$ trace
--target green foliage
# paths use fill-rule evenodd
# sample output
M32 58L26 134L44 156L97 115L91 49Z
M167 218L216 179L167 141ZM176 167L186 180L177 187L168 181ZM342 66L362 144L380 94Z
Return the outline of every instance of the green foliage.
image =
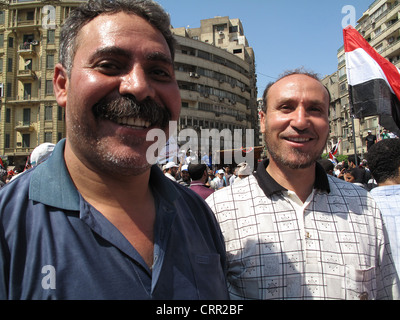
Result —
M336 154L335 156L338 162L347 161L348 157L347 155L342 155ZM329 159L329 153L326 153L322 154L321 158L324 159Z

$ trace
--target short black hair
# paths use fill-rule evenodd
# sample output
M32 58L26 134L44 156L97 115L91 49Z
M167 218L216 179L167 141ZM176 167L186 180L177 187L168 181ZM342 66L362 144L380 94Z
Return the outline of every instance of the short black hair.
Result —
M354 155L349 155L348 158L348 162L351 162L355 164L356 162L356 156L357 158L357 164L360 165L360 157L353 154Z
M393 179L399 177L400 173L399 167L400 167L400 139L384 139L371 146L368 152L367 157L368 166L370 170L372 175L378 184L384 182L389 179Z
M207 165L205 164L194 164L190 163L188 167L188 169L189 175L191 179L196 181L201 179L205 170L207 170Z
M328 159L321 159L317 161L319 162L319 164L324 168L325 172L333 171L334 169L334 164Z

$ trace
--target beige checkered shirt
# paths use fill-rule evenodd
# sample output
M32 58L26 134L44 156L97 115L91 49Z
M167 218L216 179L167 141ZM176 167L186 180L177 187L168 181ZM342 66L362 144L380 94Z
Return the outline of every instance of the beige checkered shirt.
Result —
M277 184L266 172L267 161L259 165L255 175L213 194L206 200L216 215L224 235L227 250L229 291L232 299L399 299L399 281L393 262L386 232L384 228L380 212L372 198L364 189L325 174L320 167L317 167L317 178L314 191L304 205L296 203L292 195Z

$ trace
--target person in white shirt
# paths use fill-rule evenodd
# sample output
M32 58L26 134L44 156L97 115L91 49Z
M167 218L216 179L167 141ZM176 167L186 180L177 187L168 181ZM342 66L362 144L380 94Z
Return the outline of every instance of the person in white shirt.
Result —
M165 176L172 180L173 181L177 181L175 177L177 173L179 166L173 162L168 162L165 166Z
M377 183L377 187L373 188L370 192L380 209L387 228L393 255L394 262L396 266L397 271L400 272L400 139L385 139L378 142L371 147L367 156L368 165L373 177Z
M258 165L256 173L239 183L211 194L206 200L214 212L220 224L226 244L228 264L228 290L232 299L399 299L399 280L393 261L389 243L380 213L373 199L366 190L327 174L317 162L325 147L329 133L329 112L330 94L314 74L297 70L286 74L267 87L263 95L264 109L261 113L260 126L265 138L269 158Z
M212 185L213 189L218 190L226 186L224 178L224 171L223 169L219 169L216 173L216 177L211 181L213 182Z

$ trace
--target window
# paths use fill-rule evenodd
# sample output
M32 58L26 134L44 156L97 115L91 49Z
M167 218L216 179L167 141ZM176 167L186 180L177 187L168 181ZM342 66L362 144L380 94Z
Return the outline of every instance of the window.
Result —
M32 59L26 59L25 62L25 70L32 70Z
M52 120L52 115L53 107L51 106L45 106L45 119L43 120Z
M14 38L10 37L8 39L8 44L9 48L13 48L13 42Z
M29 44L33 42L34 40L34 35L32 34L25 34L23 37L23 43L25 44ZM29 46L28 47L29 49Z
M26 19L29 21L30 21L34 20L34 11L28 11L26 15Z
M49 54L48 56L47 54L46 64L46 68L49 69L53 69L54 67L54 56L53 54Z
M51 143L52 141L52 132L45 132L44 137L44 142L48 142Z
M12 72L13 70L13 60L12 58L8 58L8 63L7 70L8 72Z
M23 134L22 137L22 147L25 148L29 148L30 146L30 134Z
M227 26L228 25L224 24L222 25L217 25L216 27L216 31L224 31Z
M5 22L5 12L4 11L0 11L0 24L4 24Z
M50 44L54 44L55 42L55 30L53 29L49 29L47 32L47 43Z
M10 134L5 134L5 148L10 148Z
M58 121L62 121L63 119L63 108L60 106L58 106L58 108L57 117Z
M229 32L232 33L238 32L238 26L232 26L229 28Z
M10 123L11 121L11 110L12 109L8 108L6 110L6 123Z
M3 48L4 46L4 34L0 34L0 48Z
M31 98L32 84L30 83L25 83L24 86L24 100L30 100Z
M6 89L7 91L6 95L9 99L11 97L12 93L12 85L11 83L7 83Z
M30 125L31 115L31 109L29 108L24 108L23 111L23 125L28 126L26 125Z
M53 95L53 84L52 80L46 80L45 84L46 86L46 95Z

